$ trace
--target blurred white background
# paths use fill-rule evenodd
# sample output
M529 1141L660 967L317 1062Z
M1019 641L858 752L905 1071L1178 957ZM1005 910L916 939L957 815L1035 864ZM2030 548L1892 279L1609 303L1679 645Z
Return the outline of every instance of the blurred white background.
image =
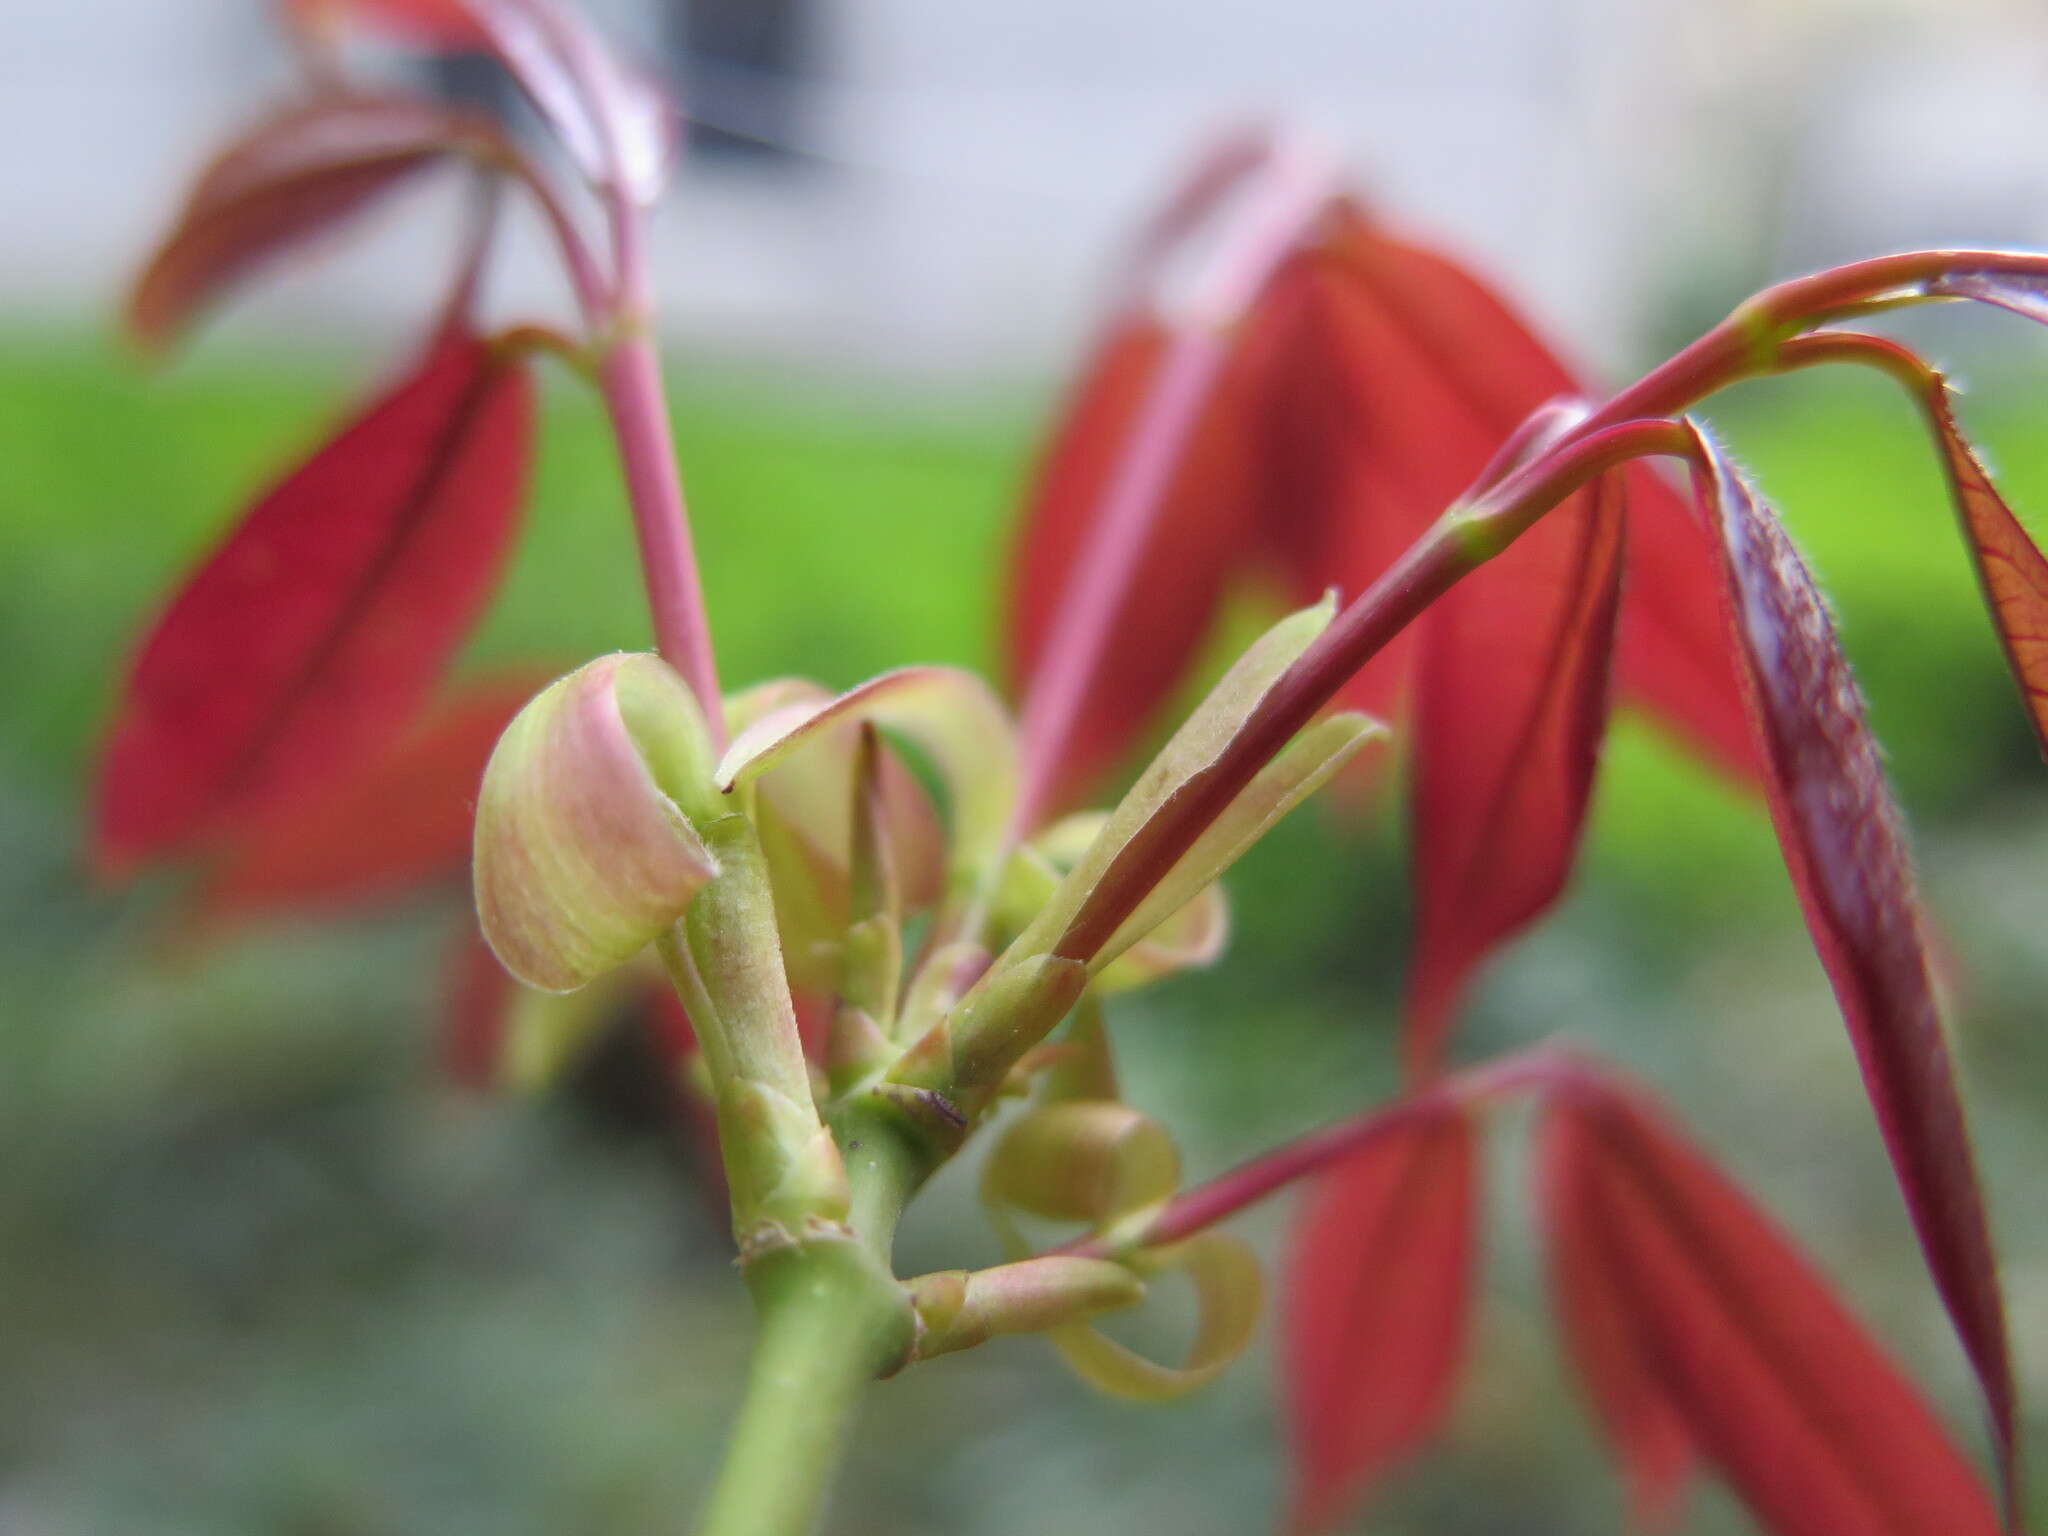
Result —
M946 379L1031 374L1069 353L1118 236L1205 134L1259 113L1300 125L1338 149L1370 198L1402 223L1465 251L1598 362L1633 357L1651 316L1700 316L1763 278L1833 258L1918 243L2036 243L2048 238L2048 7L2020 0L1060 0L606 0L591 7L678 88L704 127L664 217L665 319L686 343L833 370ZM10 46L0 65L0 141L13 145L1 190L0 290L39 310L101 312L210 144L290 84L264 0L5 0ZM443 260L445 230L402 218L227 328L322 325L340 335L423 293L411 270ZM502 277L506 302L526 310L557 302L537 243ZM442 82L477 81L458 64Z

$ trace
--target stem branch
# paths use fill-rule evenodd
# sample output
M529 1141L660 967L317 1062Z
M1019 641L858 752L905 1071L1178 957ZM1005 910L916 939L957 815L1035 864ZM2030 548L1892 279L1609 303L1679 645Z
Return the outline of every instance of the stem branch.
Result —
M905 1360L914 1341L908 1296L892 1278L887 1259L902 1208L926 1172L921 1158L886 1121L854 1112L838 1127L852 1187L853 1239L823 1237L759 1258L749 1265L747 1277L759 1320L755 1352L724 1464L699 1528L699 1536L802 1536L815 1529L845 1448L863 1386Z

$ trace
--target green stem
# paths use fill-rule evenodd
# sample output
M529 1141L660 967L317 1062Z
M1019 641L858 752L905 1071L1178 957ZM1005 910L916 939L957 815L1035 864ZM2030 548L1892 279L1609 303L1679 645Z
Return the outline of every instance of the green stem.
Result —
M827 1235L760 1256L749 1265L747 1277L759 1323L745 1394L720 1473L699 1527L699 1536L805 1536L816 1529L847 1441L864 1385L902 1362L913 1343L908 1296L892 1277L887 1258L901 1210L925 1172L921 1158L897 1130L881 1119L855 1114L838 1125L851 1185L853 1238Z

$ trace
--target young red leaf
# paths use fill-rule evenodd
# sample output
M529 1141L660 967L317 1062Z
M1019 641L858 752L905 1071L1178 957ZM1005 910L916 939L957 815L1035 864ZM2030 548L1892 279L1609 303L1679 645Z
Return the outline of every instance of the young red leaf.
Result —
M1407 994L1404 1048L1411 1073L1426 1078L1439 1070L1447 1026L1474 965L1554 902L1567 881L1577 850L1606 723L1623 554L1623 479L1611 474L1552 513L1481 573L1495 579L1454 589L1424 619L1417 668L1411 798L1416 934Z
M1983 1485L1923 1401L1794 1248L1704 1157L1662 1124L1650 1106L1605 1085L1580 1082L1551 1096L1542 1129L1542 1161L1551 1191L1571 1199L1579 1272L1593 1274L1627 1342L1618 1348L1653 1374L1652 1411L1673 1416L1776 1536L1990 1536L2001 1528ZM1658 1432L1675 1441L1668 1422Z
M410 97L329 96L283 111L242 134L199 176L168 234L149 259L128 300L128 330L146 348L161 349L239 281L338 227L446 155L462 152L490 159L511 153L493 127L481 118Z
M1308 236L1332 197L1329 170L1319 155L1285 140L1255 134L1231 136L1201 162L1138 238L1075 410L1063 424L1022 534L1023 567L1013 590L1012 648L1023 680L1021 830L1039 825L1089 773L1133 743L1194 655L1228 574L1255 545L1257 483L1249 477L1249 410L1258 390L1242 374L1261 349L1250 326L1276 268ZM1168 270L1197 233L1215 236L1185 283Z
M472 685L436 705L403 739L357 774L288 808L288 814L251 827L207 872L195 896L201 915L217 919L336 909L398 897L468 869L477 789L494 743L512 717L550 678L539 676Z
M1074 802L1085 788L1137 747L1186 673L1212 621L1224 586L1251 539L1251 489L1241 368L1226 370L1192 434L1140 555L1125 600L1112 621L1102 660L1082 683L1078 708L1047 799L1049 811ZM1168 351L1168 338L1156 321L1130 320L1104 338L1050 444L1013 545L1008 626L1012 689L1022 696L1047 660L1047 648L1063 597L1078 576L1105 497Z
M1996 631L2044 754L2048 754L2048 561L2003 499L1957 422L1950 392L1939 376L1930 373L1925 401L1937 438L1961 527Z
M1542 1225L1551 1297L1569 1353L1601 1427L1623 1468L1632 1530L1663 1530L1676 1520L1695 1449L1683 1415L1657 1375L1657 1362L1647 1354L1630 1323L1626 1294L1617 1286L1607 1250L1610 1237L1594 1204L1593 1169L1585 1152L1585 1134L1575 1120L1556 1112L1543 1127L1536 1197Z
M263 498L185 584L145 640L121 698L97 786L96 846L99 863L111 873L242 827L358 773L403 733L489 598L516 526L531 432L532 392L525 366L464 331L449 329L407 376Z
M1996 1267L1966 1129L1930 975L1915 886L1897 814L1862 705L1824 604L1779 521L1714 445L1700 437L1696 478L1706 520L1714 532L1753 718L1768 771L1767 785L1777 836L1815 944L1835 990L1884 1137L1928 1264L1984 1390L2009 1490L2015 1453L2013 1388Z
M1369 1142L1319 1176L1297 1226L1287 1271L1283 1358L1296 1479L1294 1527L1303 1532L1328 1529L1378 1475L1428 1442L1448 1410L1466 1332L1477 1194L1473 1129L1464 1112L1448 1107Z

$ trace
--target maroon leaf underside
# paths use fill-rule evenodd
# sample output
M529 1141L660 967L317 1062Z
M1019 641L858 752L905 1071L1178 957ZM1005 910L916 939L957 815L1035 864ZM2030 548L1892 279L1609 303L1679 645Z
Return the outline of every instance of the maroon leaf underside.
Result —
M119 703L97 786L96 849L101 868L118 875L146 859L220 839L359 772L404 734L490 596L515 532L531 433L532 397L525 368L472 335L452 329L441 336L413 372L264 497L185 584L144 641Z
M1319 1176L1298 1223L1287 1270L1282 1357L1296 1477L1294 1528L1302 1532L1326 1530L1389 1468L1419 1449L1435 1434L1450 1406L1467 1327L1477 1197L1473 1126L1461 1111L1447 1110L1366 1147Z
M341 227L451 152L496 141L495 131L481 119L404 97L333 97L294 107L257 125L234 141L197 180L167 237L153 253L130 295L126 318L130 331L146 347L160 350L245 279Z
M1990 1536L2000 1525L1982 1484L1920 1397L1788 1241L1711 1164L1664 1126L1647 1106L1610 1089L1580 1086L1554 1097L1546 1112L1544 1162L1551 1182L1575 1198L1586 1269L1598 1271L1633 1356L1654 1380L1658 1411L1668 1410L1768 1528L1779 1536Z
M1769 773L1767 787L1778 839L1817 950L1832 983L1884 1138L1929 1267L1984 1391L2008 1486L2015 1452L2013 1392L2003 1307L1971 1148L1933 988L1915 886L1897 814L1862 705L1824 604L1779 522L1714 446L1702 439L1699 487L1706 519L1717 533L1732 626L1744 657L1748 700Z
M1416 935L1407 991L1403 1046L1411 1072L1425 1078L1439 1070L1447 1028L1474 966L1548 907L1563 889L1574 863L1605 729L1623 562L1625 509L1622 477L1612 474L1552 513L1489 566L1487 585L1457 587L1429 611L1422 624L1413 725L1411 812Z

